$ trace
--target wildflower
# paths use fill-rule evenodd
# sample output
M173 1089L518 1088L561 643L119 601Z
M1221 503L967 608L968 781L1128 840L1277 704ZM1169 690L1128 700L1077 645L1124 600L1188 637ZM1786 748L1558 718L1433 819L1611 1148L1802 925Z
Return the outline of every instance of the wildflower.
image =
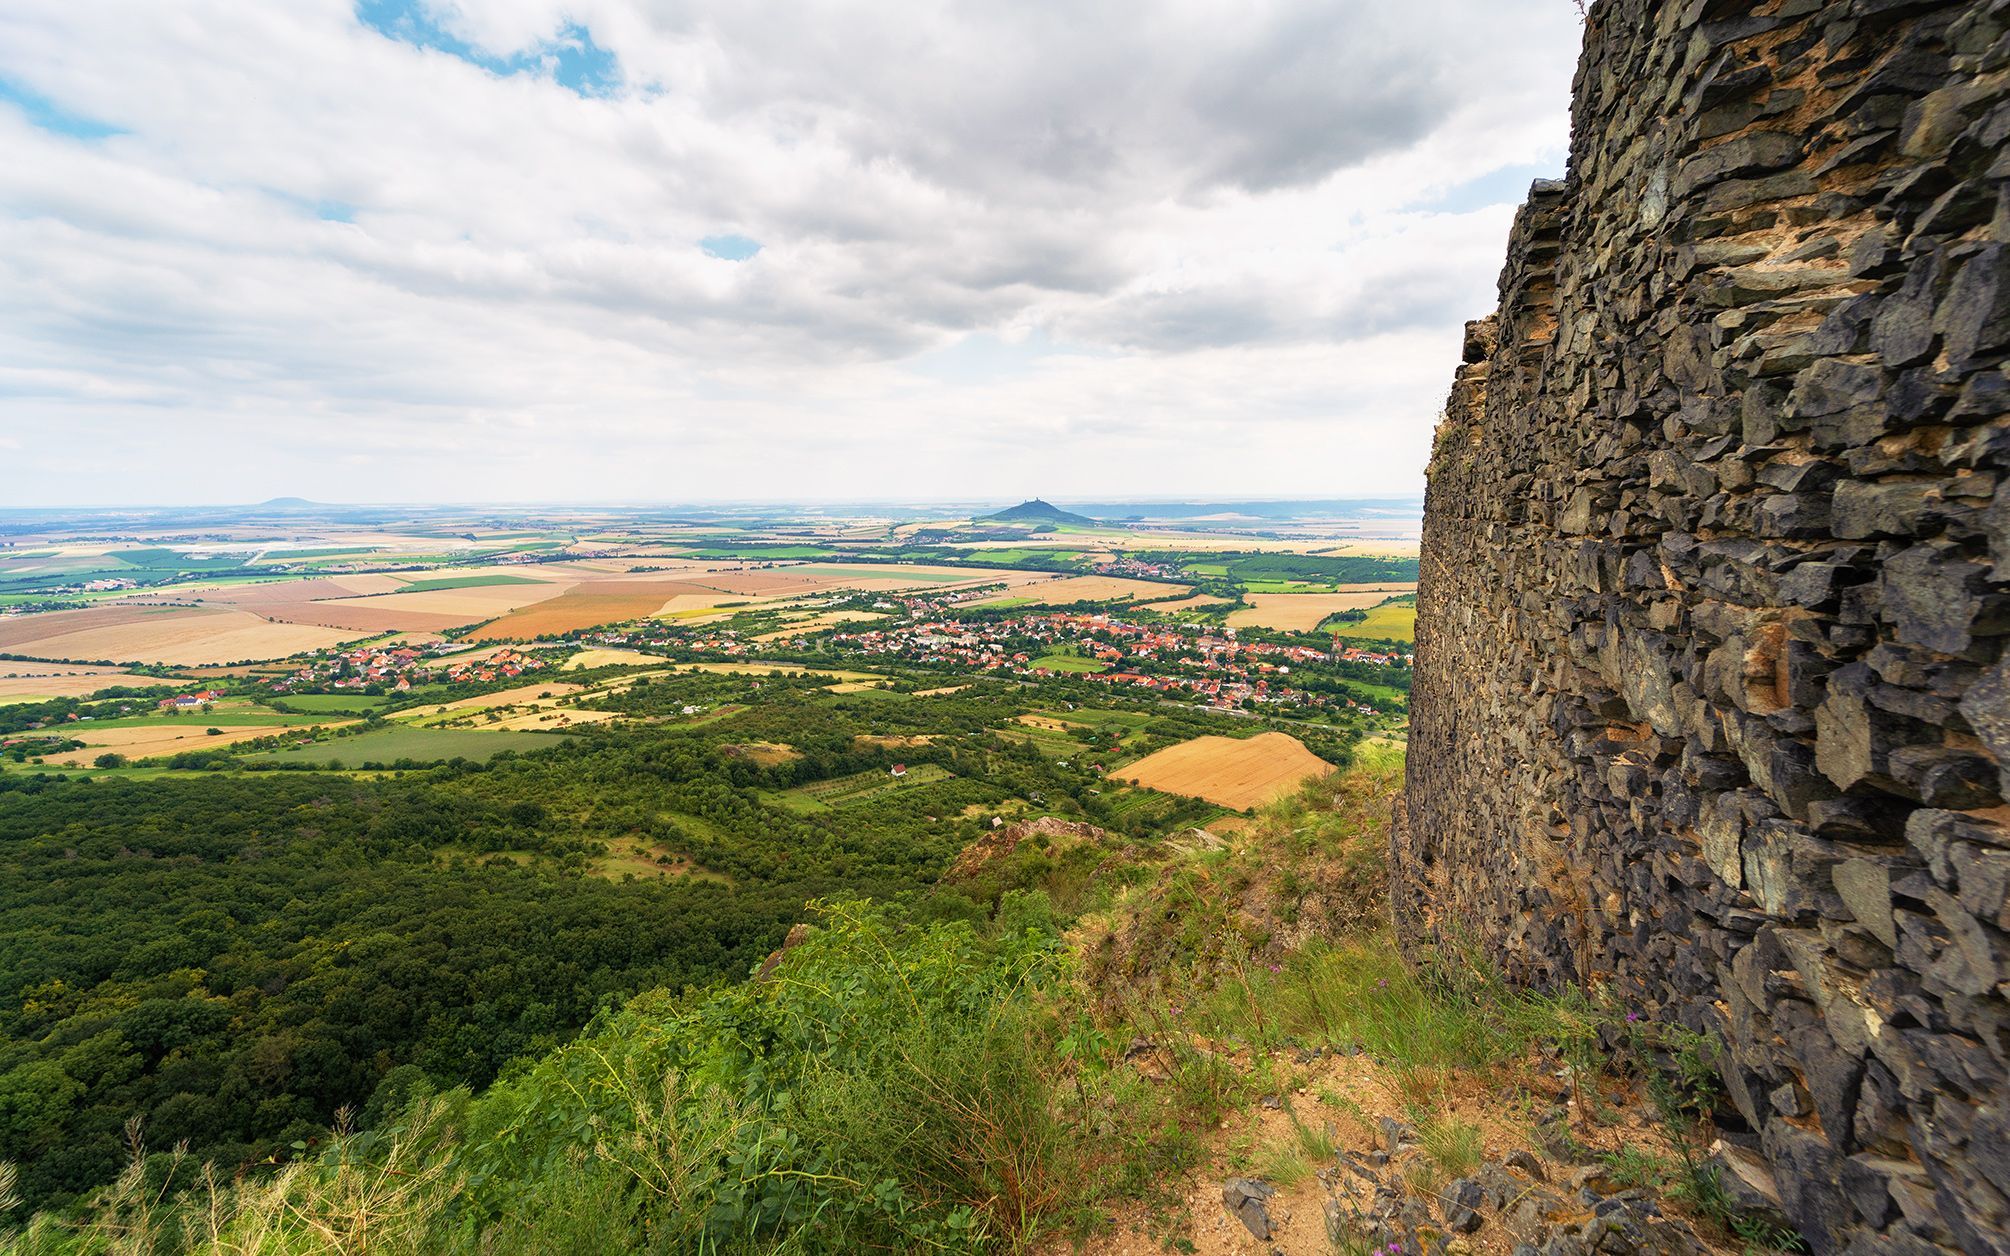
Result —
M1276 973L1281 972L1281 965L1274 963L1268 964L1269 972Z
M1376 984L1378 989L1385 989L1388 984L1388 980L1385 978L1378 980Z
M1625 1018L1628 1023L1637 1023L1641 1018L1639 1013L1634 1011L1628 1011Z

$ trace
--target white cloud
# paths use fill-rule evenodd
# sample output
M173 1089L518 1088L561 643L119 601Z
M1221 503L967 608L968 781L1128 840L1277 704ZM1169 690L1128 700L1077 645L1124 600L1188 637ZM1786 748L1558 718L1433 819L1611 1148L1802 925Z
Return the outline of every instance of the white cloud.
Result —
M575 27L617 58L616 90L581 97L543 71L501 75L449 53L385 37L339 0L249 6L216 0L26 0L0 12L0 82L120 133L89 140L0 107L0 430L21 446L0 461L0 495L9 503L254 499L284 492L337 500L1232 493L1357 495L1417 492L1430 425L1456 360L1460 322L1489 306L1510 206L1433 213L1434 200L1495 170L1561 165L1567 83L1579 32L1568 0L1377 5L1320 1L887 5L828 0L788 11L710 0L437 0L416 15L497 62L543 56ZM710 257L698 241L732 232L762 245L745 263ZM163 467L194 457L208 474L164 483ZM1006 345L969 371L953 345Z

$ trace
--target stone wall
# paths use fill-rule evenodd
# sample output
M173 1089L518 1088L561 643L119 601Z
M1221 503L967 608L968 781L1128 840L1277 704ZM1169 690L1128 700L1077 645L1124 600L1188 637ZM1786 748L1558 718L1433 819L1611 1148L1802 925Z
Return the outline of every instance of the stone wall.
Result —
M1514 227L1496 315L1473 325L1434 451L1426 512L1409 776L1394 848L1398 923L1413 946L1480 943L1518 980L1588 984L1647 1016L1709 1031L1725 1044L1725 1129L1769 1161L1783 1204L1816 1250L2010 1252L2010 807L2010 494L1997 491L2009 471L2010 3L1780 0L1760 5L1600 0L1587 22L1568 179L1536 185Z

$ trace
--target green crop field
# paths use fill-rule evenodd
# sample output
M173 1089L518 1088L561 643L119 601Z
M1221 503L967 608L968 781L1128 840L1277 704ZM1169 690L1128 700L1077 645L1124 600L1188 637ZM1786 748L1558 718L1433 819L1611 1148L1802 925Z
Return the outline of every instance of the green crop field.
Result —
M286 714L261 707L221 705L208 712L143 715L82 721L77 726L99 730L138 728L188 728L264 726L283 727L313 722L310 716ZM150 701L143 698L134 700L136 704Z
M358 767L370 762L388 764L403 759L434 763L454 759L486 760L503 751L526 752L550 748L565 739L563 734L474 730L450 730L400 726L249 757L273 763L310 763L341 767Z
M1330 625L1330 631L1344 637L1407 642L1414 642L1416 614L1414 599L1405 601L1385 603L1369 609L1364 620L1349 622L1336 622Z
M1108 670L1111 664L1073 654L1054 653L1040 656L1032 660L1030 666L1037 668L1043 667L1053 671L1081 674L1093 674Z
M391 697L359 694L310 694L286 695L277 699L289 707L311 714L361 714L390 705Z

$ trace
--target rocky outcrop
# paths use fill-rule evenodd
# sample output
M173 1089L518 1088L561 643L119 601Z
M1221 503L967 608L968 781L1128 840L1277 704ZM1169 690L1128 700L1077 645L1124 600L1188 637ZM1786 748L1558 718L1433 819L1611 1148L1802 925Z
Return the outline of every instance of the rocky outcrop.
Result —
M1513 230L1497 314L1473 325L1433 454L1426 510L1409 777L1393 850L1397 918L1412 946L1481 946L1520 981L1592 984L1639 1013L1707 1032L1723 1043L1726 1139L1763 1158L1784 1210L1816 1250L2010 1252L2010 660L2010 494L1998 490L2010 470L2010 191L2010 4L1789 0L1754 5L1604 0L1592 8L1577 82L1569 178L1536 185Z

